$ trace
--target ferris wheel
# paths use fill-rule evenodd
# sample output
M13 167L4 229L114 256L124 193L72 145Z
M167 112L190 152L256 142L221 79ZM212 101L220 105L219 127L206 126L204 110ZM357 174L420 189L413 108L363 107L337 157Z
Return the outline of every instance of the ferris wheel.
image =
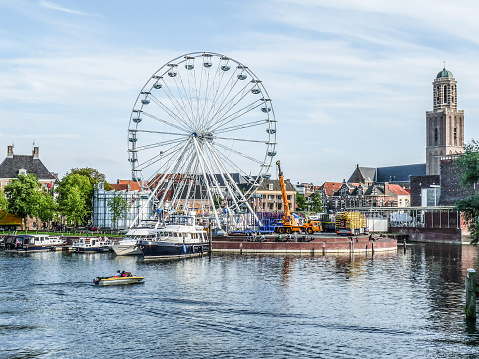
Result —
M177 57L163 66L150 77L138 95L131 114L128 131L129 155L133 180L137 181L145 188L152 190L150 200L154 200L157 208L169 210L203 210L207 207L219 224L218 212L231 213L243 210L254 212L249 200L262 180L269 177L269 172L273 158L276 154L276 123L272 103L263 84L247 66L229 57L215 53L196 52Z

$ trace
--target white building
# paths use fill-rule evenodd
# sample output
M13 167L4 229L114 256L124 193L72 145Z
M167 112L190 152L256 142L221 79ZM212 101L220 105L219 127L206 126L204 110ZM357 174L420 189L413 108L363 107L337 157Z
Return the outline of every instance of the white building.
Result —
M94 191L93 200L93 209L92 220L93 226L98 228L120 229L124 229L128 228L139 214L140 220L152 219L154 216L154 209L152 203L146 204L151 193L150 191L141 190L138 186L133 186L139 188L131 191L130 184L127 184L125 189L115 190L116 187L124 188L125 184L112 185L114 189L107 192L104 188L103 183L99 183L97 187ZM114 196L119 194L129 202L129 208L126 217L118 220L118 228L116 226L112 219L112 214L109 208L108 203Z

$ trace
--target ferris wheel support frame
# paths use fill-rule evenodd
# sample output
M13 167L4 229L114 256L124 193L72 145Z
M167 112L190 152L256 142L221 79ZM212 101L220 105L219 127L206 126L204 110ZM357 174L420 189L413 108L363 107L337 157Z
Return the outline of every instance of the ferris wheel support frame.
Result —
M199 161L207 190L208 195L210 199L210 203L212 207L216 222L217 222L218 228L222 228L221 227L219 219L218 214L214 205L214 201L211 192L208 180L205 171L203 163L201 160L205 161L203 155L198 147L198 143L197 142L196 137L193 137L193 141L198 155L199 155Z
M139 218L140 214L144 209L151 201L152 199L155 195L161 183L163 182L167 175L172 169L184 152L186 148L190 141L191 140L188 140L183 147L175 160L170 167L165 173L161 179L157 184L146 202L142 205L141 210L141 212L140 210L130 226L130 230Z

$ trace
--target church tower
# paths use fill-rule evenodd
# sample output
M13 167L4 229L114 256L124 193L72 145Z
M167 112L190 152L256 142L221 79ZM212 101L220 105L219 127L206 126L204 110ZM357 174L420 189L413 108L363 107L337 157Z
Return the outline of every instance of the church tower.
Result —
M439 72L433 82L433 111L426 111L426 175L440 175L440 159L445 156L464 152L464 110L457 110L457 90L456 81L452 73L444 68L441 72Z

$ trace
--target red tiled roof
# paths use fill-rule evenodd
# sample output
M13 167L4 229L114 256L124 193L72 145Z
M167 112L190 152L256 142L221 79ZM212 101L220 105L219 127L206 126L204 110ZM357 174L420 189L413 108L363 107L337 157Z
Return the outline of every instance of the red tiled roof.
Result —
M389 190L397 195L410 195L410 192L406 189L399 185L395 184L389 184Z
M115 190L119 191L124 190L128 190L128 185L130 191L136 191L134 190L141 191L141 188L138 182L131 180L117 180L117 183L115 184L111 184L111 185Z
M343 183L329 182L325 182L321 187L325 192L327 196L333 196L333 193L339 190L342 184Z
M128 184L110 184L113 188L116 191L128 190Z

